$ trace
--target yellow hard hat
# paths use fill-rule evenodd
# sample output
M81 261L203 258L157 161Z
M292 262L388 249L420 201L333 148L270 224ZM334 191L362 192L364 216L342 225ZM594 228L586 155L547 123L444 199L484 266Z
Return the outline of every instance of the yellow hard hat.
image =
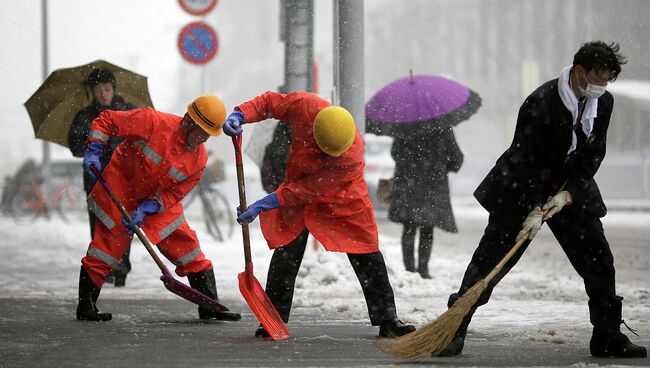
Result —
M195 123L197 123L201 128L212 136L217 136L221 134L221 129L226 117L226 109L224 103L219 97L212 95L205 95L199 97L187 106L187 112Z
M343 107L332 105L321 110L317 115L313 124L313 133L317 144L322 151L327 154L334 157L341 155L348 150L354 141L356 133L356 128L354 120L351 114Z

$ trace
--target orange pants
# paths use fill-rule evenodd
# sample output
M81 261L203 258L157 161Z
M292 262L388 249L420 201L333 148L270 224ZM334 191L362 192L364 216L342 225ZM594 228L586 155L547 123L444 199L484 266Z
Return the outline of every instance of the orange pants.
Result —
M96 221L93 238L90 244L86 255L81 261L94 284L101 288L107 275L118 263L130 245L133 235L128 235L127 230L123 225L117 232L112 232L100 221ZM182 277L189 274L212 268L212 263L205 256L201 250L195 233L185 220L182 225L157 245L161 253L176 266L175 273Z

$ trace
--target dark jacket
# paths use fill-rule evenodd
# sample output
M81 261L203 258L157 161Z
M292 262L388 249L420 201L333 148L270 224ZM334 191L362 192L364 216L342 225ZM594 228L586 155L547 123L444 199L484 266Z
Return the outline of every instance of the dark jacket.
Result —
M83 157L86 147L86 142L90 130L90 126L93 120L98 117L101 112L107 109L111 110L120 111L130 110L137 107L124 101L121 96L115 95L110 106L105 107L101 105L95 100L89 105L83 108L78 112L73 121L68 134L68 146L74 157ZM100 164L105 168L113 152L122 140L121 138L111 138L106 149L102 153L100 157ZM89 194L95 182L88 174L84 172L84 190Z
M579 146L571 154L567 154L572 141L572 115L562 102L558 90L558 78L544 83L528 97L520 108L513 140L511 146L500 156L495 165L473 194L481 205L490 212L505 206L513 206L529 210L544 203L552 195L556 193L562 184L568 179L566 188L573 196L575 206L589 214L601 217L607 213L598 187L593 178L605 156L607 131L613 107L613 97L608 91L598 99L598 107L592 133L585 144Z
M449 171L457 172L463 163L463 155L458 146L451 128L437 130L433 135L408 139L396 138L391 149L391 154L395 162L395 172L388 216L391 221L403 223L412 223L417 226L433 226L449 232L458 232L450 203L448 176Z
M264 190L268 193L274 192L285 179L285 175L289 148L291 143L291 136L292 132L291 125L283 121L279 121L274 131L272 141L266 146L261 167L261 179Z

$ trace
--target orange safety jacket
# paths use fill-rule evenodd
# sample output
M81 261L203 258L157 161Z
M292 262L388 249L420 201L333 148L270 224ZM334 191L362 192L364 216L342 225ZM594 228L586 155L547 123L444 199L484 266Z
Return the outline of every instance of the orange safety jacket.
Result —
M245 123L255 122L270 118L285 121L292 125L292 140L288 155L285 180L276 191L280 204L279 208L264 212L260 216L261 228L270 248L275 249L287 244L297 237L305 227L329 251L352 253L371 253L379 250L376 223L364 176L364 144L358 129L351 148L339 157L332 157L322 152L316 143L312 127L314 119L320 110L332 104L314 94L303 92L284 94L273 92L267 92L236 107L243 112Z
M120 136L124 139L113 154L103 174L109 185L127 211L132 212L143 200L156 199L161 205L158 213L148 216L141 227L155 245L177 229L185 220L181 200L198 184L207 160L207 153L203 144L190 151L185 147L185 138L180 129L181 117L147 108L126 111L116 111L106 110L92 123L88 141L98 141L106 143L110 137ZM100 185L96 184L88 198L88 207L106 227L113 232L123 226L120 222L122 216L117 207Z

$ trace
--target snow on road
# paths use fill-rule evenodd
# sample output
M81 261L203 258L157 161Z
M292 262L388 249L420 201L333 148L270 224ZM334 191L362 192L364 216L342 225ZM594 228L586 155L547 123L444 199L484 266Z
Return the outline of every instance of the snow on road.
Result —
M564 343L575 340L575 329L589 329L588 309L582 281L574 271L549 231L542 230L519 263L496 288L490 303L479 310L471 329L486 330L493 328L510 331L518 337L526 340ZM80 259L85 253L89 238L88 224L84 222L65 223L58 219L31 221L17 224L10 218L0 216L0 295L4 298L47 298L72 300L76 298ZM422 280L418 274L406 272L402 265L400 241L400 226L379 218L380 242L396 297L399 316L406 322L422 324L434 319L445 310L448 295L457 289L466 266L485 226L486 214L482 209L470 206L455 208L460 230L459 234L435 233L433 255L430 264L433 280ZM618 212L608 215L604 221L617 267L617 291L625 297L623 317L647 339L650 334L650 278L647 272L650 267L650 214L643 212L628 213ZM314 247L311 238L298 276L294 298L294 311L357 321L367 321L367 313L360 287L346 256ZM214 264L219 294L224 301L241 300L236 275L244 269L241 231L237 227L232 238L223 243L216 242L205 232L201 219L190 211L188 215L190 225L196 229L204 252ZM159 279L160 271L136 238L131 255L133 267L124 288L104 287L101 298L177 298L166 290ZM251 227L252 254L255 274L264 285L270 254L256 221Z

